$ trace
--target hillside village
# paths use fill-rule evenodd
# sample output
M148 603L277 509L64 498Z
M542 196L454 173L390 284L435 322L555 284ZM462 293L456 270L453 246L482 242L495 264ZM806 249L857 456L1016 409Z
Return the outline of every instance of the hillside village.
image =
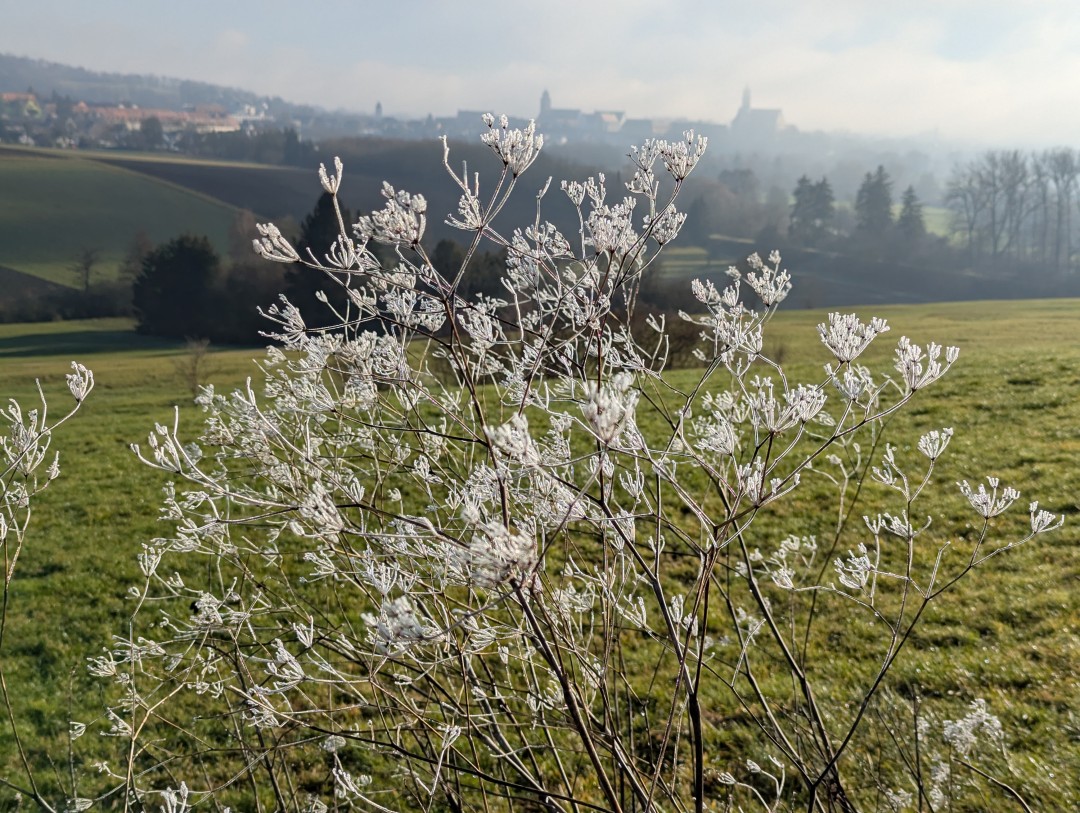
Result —
M189 132L203 134L239 131L253 122L268 121L267 116L251 108L231 113L219 105L209 105L180 110L142 107L126 103L105 104L74 101L67 97L40 98L32 90L24 92L0 91L0 141L31 146L65 148L114 147L152 148L176 146L179 134Z

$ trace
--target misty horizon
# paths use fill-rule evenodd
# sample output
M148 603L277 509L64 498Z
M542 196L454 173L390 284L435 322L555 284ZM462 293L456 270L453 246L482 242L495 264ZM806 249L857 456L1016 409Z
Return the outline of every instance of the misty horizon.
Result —
M44 0L6 10L0 50L104 72L153 74L223 85L333 110L372 112L380 101L387 116L414 118L478 109L534 117L539 96L546 88L558 107L625 111L627 116L731 122L744 87L751 86L756 106L782 109L785 120L805 132L834 132L898 138L923 137L981 145L1040 147L1070 143L1080 131L1080 110L1073 104L1072 78L1080 67L1080 20L1063 0L1032 5L1019 2L915 2L885 10L857 0L799 3L767 0L754 6L681 0L659 9L640 0L583 4L559 0L519 10L485 0L462 7L437 0L370 11L341 1L321 4L301 19L295 6L277 1L222 7L200 0L176 8L105 0L92 6Z

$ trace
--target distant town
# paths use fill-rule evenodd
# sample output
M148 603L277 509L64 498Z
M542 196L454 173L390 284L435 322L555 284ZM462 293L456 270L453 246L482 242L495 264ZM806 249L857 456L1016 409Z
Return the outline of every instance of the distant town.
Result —
M682 118L634 118L622 110L555 107L555 98L545 89L534 111L459 110L455 115L403 118L384 114L382 102L369 112L330 111L226 87L153 76L108 74L39 60L0 54L0 141L40 147L67 148L140 149L185 151L185 138L238 133L254 134L291 129L300 140L311 141L348 137L364 137L402 140L426 140L442 136L457 139L475 139L483 112L509 112L513 127L535 120L551 145L626 145L650 138L677 137L688 128L709 134L714 151L773 153L820 149L824 134L807 134L785 121L781 109L756 107L748 87L739 104L732 98L732 118L728 123Z
M484 111L462 110L451 116L402 119L383 115L381 103L368 115L290 106L275 110L269 101L226 104L186 104L176 108L141 105L128 100L88 101L56 92L44 96L32 87L22 90L0 90L0 141L30 146L64 148L119 148L183 150L183 136L242 132L255 133L271 129L291 128L304 139L356 136L411 140L447 136L453 139L474 137ZM716 146L765 152L796 145L801 133L785 122L781 110L753 107L748 87L730 124L685 119L628 117L623 110L586 110L554 107L549 93L544 91L535 116L510 116L512 126L523 126L532 118L553 144L609 144L621 146L648 138L675 137L689 128L708 133Z

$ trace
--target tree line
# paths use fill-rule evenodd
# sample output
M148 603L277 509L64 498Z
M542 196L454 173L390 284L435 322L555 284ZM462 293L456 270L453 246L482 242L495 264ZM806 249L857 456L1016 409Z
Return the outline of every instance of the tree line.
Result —
M805 175L800 177L793 192L788 227L788 241L803 247L828 248L846 253L879 258L889 257L910 259L919 254L926 246L929 236L925 223L924 208L913 187L908 185L900 197L899 212L895 212L894 183L883 165L879 165L875 171L866 173L857 191L853 205L854 227L845 233L837 225L837 208L831 185L826 177L813 181Z
M992 150L954 168L947 185L946 204L953 215L952 230L957 242L963 246L968 264L974 268L997 270L1034 265L1046 272L1062 276L1073 269L1074 213L1078 200L1078 181L1080 177L1080 157L1075 149L1061 147L1045 151L1025 153L1018 150Z
M1046 285L1067 281L1075 266L1074 251L1078 205L1080 201L1080 152L1064 147L1038 152L993 149L954 167L947 182L944 203L950 214L948 240L928 234L921 204L912 186L902 192L897 213L891 180L884 166L866 174L853 202L854 228L846 231L839 229L836 203L827 178L814 181L803 175L793 192L787 236L795 246L821 248L857 255L919 261L945 270L968 269L997 279L1036 280Z

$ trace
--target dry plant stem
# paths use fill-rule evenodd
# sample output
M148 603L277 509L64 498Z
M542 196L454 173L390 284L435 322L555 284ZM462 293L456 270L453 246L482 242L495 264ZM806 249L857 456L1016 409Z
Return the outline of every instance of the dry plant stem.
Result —
M29 413L24 417L18 404L12 400L5 416L12 425L11 436L0 436L0 445L6 458L0 477L0 543L4 553L4 579L2 601L0 605L0 691L9 725L29 788L24 792L42 808L51 811L55 809L43 796L28 757L19 729L7 680L4 651L11 600L11 588L20 555L24 547L32 513L32 500L59 474L58 457L49 469L45 481L38 481L36 470L44 461L54 432L74 416L93 387L93 374L80 364L72 363L73 373L68 375L68 386L77 403L67 413L50 425L48 417L48 405L41 384L36 382L40 408Z
M966 760L961 759L957 762L983 778L1013 798L1025 813L1032 813L1032 810L1023 797L1014 788L982 770Z

